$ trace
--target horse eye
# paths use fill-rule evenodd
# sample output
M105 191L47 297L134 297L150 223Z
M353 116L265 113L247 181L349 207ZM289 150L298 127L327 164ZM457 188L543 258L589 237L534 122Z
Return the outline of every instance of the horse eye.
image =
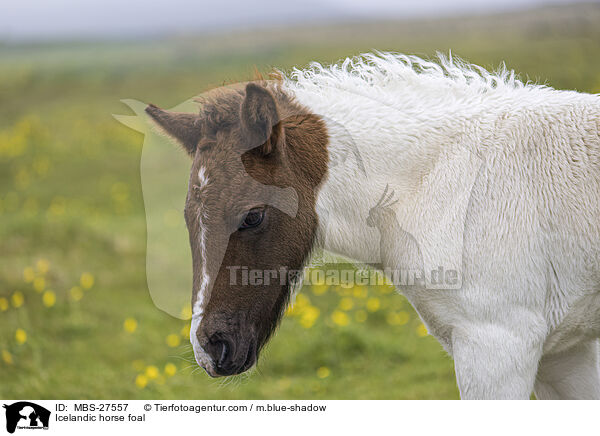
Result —
M242 230L256 227L262 223L264 216L264 209L259 208L255 208L247 212L238 230Z

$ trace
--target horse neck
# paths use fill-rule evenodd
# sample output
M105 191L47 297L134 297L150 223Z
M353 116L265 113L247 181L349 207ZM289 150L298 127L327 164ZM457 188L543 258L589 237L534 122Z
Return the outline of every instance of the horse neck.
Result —
M361 131L351 127L352 134L341 123L326 119L329 136L328 148L329 160L327 176L318 191L316 207L319 219L318 243L321 249L361 262L370 263L380 263L380 242L386 230L390 230L397 222L374 222L375 227L369 227L366 223L371 209L376 207L388 185L399 203L394 211L409 207L410 198L419 190L418 184L424 179L437 158L439 145L429 141L417 141L407 140L397 128L391 128L384 134L373 137L368 130ZM364 119L364 123L368 126L370 120Z
M421 192L423 182L435 166L445 143L456 140L457 130L457 113L449 110L439 113L411 113L410 108L394 107L360 96L345 97L343 90L338 100L330 94L304 93L296 91L297 99L314 114L318 114L325 122L328 135L328 167L326 177L317 189L316 209L319 221L316 247L360 262L380 263L380 241L389 225L374 223L375 227L366 226L370 209L377 205L387 186L394 191L394 198L400 201L393 207L400 220L411 213L411 201Z

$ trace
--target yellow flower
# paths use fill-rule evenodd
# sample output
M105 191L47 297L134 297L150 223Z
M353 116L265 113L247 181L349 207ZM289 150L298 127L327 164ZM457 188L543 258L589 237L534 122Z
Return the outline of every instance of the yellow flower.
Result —
M184 338L189 338L190 336L191 325L188 322L180 331L180 335Z
M148 380L146 376L142 374L140 374L136 377L135 382L136 386L141 389L145 388L148 382Z
M339 308L344 311L347 311L352 309L354 305L354 301L350 298L349 297L345 297L341 299L339 304Z
M353 289L353 293L354 297L359 298L366 298L368 295L368 289L364 286L355 286Z
M1 356L2 354L2 359L6 364L11 365L13 364L13 358L11 353L7 350L2 350Z
M80 284L83 289L91 289L94 284L94 276L91 274L86 272L81 275L80 280Z
M12 305L16 308L17 308L21 307L24 303L24 297L22 292L18 291L14 292L11 299L12 301Z
M37 271L41 274L45 274L48 272L50 264L48 260L44 259L41 259L37 261L36 266Z
M303 294L298 294L296 298L296 300L294 306L300 308L310 304L310 299L306 296Z
M0 311L3 312L7 310L8 310L9 304L8 300L6 298L2 297L0 297Z
M78 286L75 286L70 289L70 296L73 301L80 301L83 297L83 293L82 289Z
M318 318L320 313L320 311L317 307L313 306L308 306L303 310L299 321L302 327L307 328L307 329L313 326Z
M136 320L132 318L126 318L123 325L125 331L129 333L133 333L136 331L138 324Z
M23 277L25 282L28 283L32 283L35 278L35 273L33 268L31 267L26 267L23 271Z
M60 216L65 214L66 208L66 202L65 198L58 196L53 198L50 205L48 209L48 215L55 216Z
M402 311L398 313L389 313L386 318L389 325L403 325L407 324L410 319L410 315L406 312Z
M56 296L54 292L50 290L43 292L42 300L43 304L43 305L49 308L55 305L56 300Z
M381 305L380 300L377 298L373 297L368 299L366 305L367 310L370 312L373 312L378 311Z
M172 363L168 363L165 365L164 372L167 376L171 377L175 375L177 371L177 367Z
M313 294L318 295L322 295L328 290L329 286L325 284L315 284L312 286L312 290Z
M340 326L344 326L348 325L350 321L348 315L345 313L337 310L332 313L331 318L334 323Z
M15 333L15 338L18 344L24 344L27 340L27 334L23 329L19 328L18 328Z
M408 323L410 319L410 317L409 313L405 311L402 311L398 313L399 319L399 325L404 325Z
M421 323L418 327L417 326L416 332L419 337L424 337L428 335L428 333L427 329L424 324Z
M307 306L310 306L310 299L302 294L298 294L294 303L293 306L291 304L286 310L286 315L292 315L290 316L300 315Z
M322 366L317 369L317 377L321 379L327 378L331 373L330 369L328 367Z
M176 347L180 345L180 336L176 334L171 334L167 336L166 341L166 342L169 347Z
M45 288L45 281L44 277L36 277L33 281L33 286L35 291L39 293L40 292L42 292Z
M156 379L159 375L159 371L157 367L152 365L148 366L147 365L145 372L145 376L150 380Z
M190 306L186 306L184 307L183 307L180 314L181 314L181 318L186 319L186 320L191 318L192 316L192 310Z
M355 316L355 320L360 323L364 323L367 319L367 312L363 310L360 310L356 312L354 316Z

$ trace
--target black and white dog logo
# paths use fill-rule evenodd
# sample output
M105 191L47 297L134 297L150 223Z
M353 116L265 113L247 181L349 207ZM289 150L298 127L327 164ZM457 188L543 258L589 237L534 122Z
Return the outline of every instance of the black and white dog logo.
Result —
M45 408L34 403L23 401L3 406L6 410L6 428L9 433L14 433L16 429L48 429L50 416L51 412Z

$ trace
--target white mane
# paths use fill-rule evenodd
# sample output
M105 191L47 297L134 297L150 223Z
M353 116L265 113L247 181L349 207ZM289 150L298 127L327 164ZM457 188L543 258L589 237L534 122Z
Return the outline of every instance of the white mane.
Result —
M317 84L332 81L339 83L344 83L358 79L368 86L385 86L394 80L404 80L408 82L418 80L422 82L429 81L434 81L452 86L469 87L480 92L486 92L500 87L521 88L527 85L517 78L513 70L508 70L504 63L497 72L491 73L479 66L467 63L458 58L437 53L437 62L426 60L413 55L406 55L398 53L377 51L359 55L328 66L324 66L317 62L313 62L305 69L294 68L289 77L303 86L310 83Z
M479 66L467 63L453 57L439 54L436 61L425 60L418 57L393 53L374 52L346 59L338 63L326 66L316 62L303 69L294 68L288 75L283 73L283 87L296 97L298 101L313 112L337 123L358 142L366 131L365 126L371 126L370 131L384 134L383 130L394 136L413 134L420 136L429 128L444 128L448 134L463 133L466 125L475 122L482 124L491 123L507 114L524 113L544 107L551 112L562 111L565 105L578 104L583 100L600 102L599 96L567 91L559 91L548 86L520 80L513 70L507 69L504 64L495 72L490 72Z
M316 92L321 93L328 88L350 92L385 101L392 95L401 93L405 104L413 96L416 103L426 100L430 103L434 100L438 103L443 99L447 103L452 100L479 99L484 94L488 95L493 94L498 95L516 91L553 90L546 86L521 81L513 70L508 70L504 64L495 72L490 72L479 66L467 63L457 58L438 53L436 61L425 60L416 56L385 52L377 52L364 54L327 66L314 62L305 69L294 68L289 75L284 75L286 86L298 92Z

